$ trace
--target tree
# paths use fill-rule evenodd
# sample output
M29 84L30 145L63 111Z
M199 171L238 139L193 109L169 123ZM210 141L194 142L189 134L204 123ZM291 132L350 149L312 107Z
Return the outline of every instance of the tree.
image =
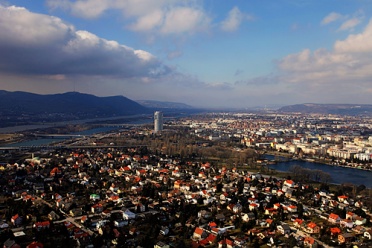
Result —
M298 217L300 218L304 217L303 216L304 209L302 204L300 202L297 206Z

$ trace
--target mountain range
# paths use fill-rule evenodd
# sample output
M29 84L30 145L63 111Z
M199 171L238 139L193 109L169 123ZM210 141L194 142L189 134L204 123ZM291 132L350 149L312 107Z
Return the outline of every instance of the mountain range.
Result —
M70 92L59 94L55 94L43 95L19 91L11 92L0 89L0 127L19 125L25 125L33 123L63 121L112 117L142 114L150 114L157 110L163 111L166 113L174 113L178 111L193 111L192 107L182 103L154 101L146 100L136 102L123 96L98 97L93 95L75 92Z
M99 97L92 95L74 92L70 92L61 94L42 95L24 92L11 92L0 90L0 113L3 115L24 114L29 115L33 114L37 115L42 114L59 114L72 115L95 116L106 117L104 116L126 115L149 112L147 108L123 96Z

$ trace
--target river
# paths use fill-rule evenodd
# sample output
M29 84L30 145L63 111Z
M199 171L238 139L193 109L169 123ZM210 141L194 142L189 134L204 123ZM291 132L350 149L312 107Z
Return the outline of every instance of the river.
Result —
M107 118L100 118L92 120L83 120L65 123L57 123L51 124L54 126L60 126L68 124L79 124L96 121L109 120L118 120L125 119L126 123L122 124L144 124L152 122L153 120L148 118L150 115L136 115L132 116L119 117ZM4 145L0 147L18 147L41 146L45 146L57 142L63 141L68 139L44 138L38 138L36 139L23 141L15 143L9 144ZM86 130L78 132L70 133L68 134L75 135L90 135L107 132L120 129L120 127L114 126L108 126L104 127L100 127ZM4 132L5 133L10 133L19 131L30 130L40 128L48 128L52 125L27 125L28 126L16 127L0 128L0 133Z
M13 133L20 132L28 130L41 129L43 129L51 127L64 126L69 124L74 125L78 124L91 123L102 121L113 120L120 120L125 119L128 123L137 124L132 122L134 122L138 121L137 118L143 118L145 119L152 116L148 114L137 114L139 115L124 116L110 117L104 118L86 119L78 120L66 121L51 123L43 123L28 125L13 126L9 127L0 128L0 133ZM135 121L132 120L134 119Z
M304 168L315 170L320 170L330 174L332 178L331 183L339 184L346 183L350 183L358 186L359 185L364 184L367 188L372 188L372 172L368 171L351 168L341 167L337 166L333 166L311 162L300 160L291 160L286 162L279 162L275 164L269 166L269 168L279 171L283 171L285 172L289 171L292 166L298 165ZM265 159L273 160L274 156L269 155L265 155Z
M4 145L6 147L20 147L39 146L43 146L48 145L55 142L60 142L68 139L50 138L38 138L38 139L23 141L21 142ZM100 128L95 128L87 130L81 131L82 132L69 133L72 135L92 135L94 134L107 132L119 129L119 127L98 127Z

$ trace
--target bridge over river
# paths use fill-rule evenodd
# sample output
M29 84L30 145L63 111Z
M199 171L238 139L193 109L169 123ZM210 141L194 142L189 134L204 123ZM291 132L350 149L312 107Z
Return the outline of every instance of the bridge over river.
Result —
M91 135L74 134L32 134L33 136L43 138L61 139L66 139L77 138L81 138L90 137Z

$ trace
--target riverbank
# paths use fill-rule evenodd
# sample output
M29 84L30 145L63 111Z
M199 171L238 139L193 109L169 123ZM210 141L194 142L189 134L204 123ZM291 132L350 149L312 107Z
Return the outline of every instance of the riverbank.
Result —
M286 172L293 172L294 167L303 168L307 175L311 178L318 178L319 181L323 181L328 183L339 184L348 184L359 185L364 184L367 188L372 188L372 172L358 169L338 166L332 166L324 164L317 163L304 160L290 160L283 162L278 162L275 164L270 165L266 165L266 167L279 171ZM294 169L297 173L301 173L298 169ZM266 159L270 160L271 156ZM302 176L306 178L305 174Z
M302 158L295 156L296 155L281 152L273 151L266 151L261 155L267 155L274 156L274 159L270 161L272 161L279 162L275 160L275 157L282 157L286 159L284 160L296 160L309 162L316 163L324 165L340 167L347 168L362 170L372 172L372 163L363 164L359 163L343 163L331 161L333 160L329 158L322 158L324 159L318 158Z
M24 131L16 133L8 134L0 134L0 146L4 146L13 145L17 143L32 142L36 140L40 140L34 135L36 134L40 135L41 134L65 134L81 132L94 128L90 125L80 124L73 125L69 124L68 125L60 126L47 127Z

